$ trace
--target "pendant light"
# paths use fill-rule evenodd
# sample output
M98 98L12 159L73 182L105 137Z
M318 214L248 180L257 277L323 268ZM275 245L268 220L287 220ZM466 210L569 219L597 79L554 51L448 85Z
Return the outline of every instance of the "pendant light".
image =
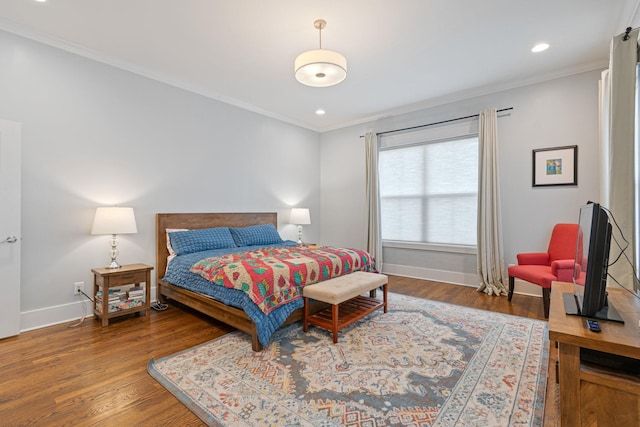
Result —
M319 30L319 49L312 50L304 52L297 57L295 61L295 77L301 83L308 86L317 87L326 87L335 85L341 82L346 78L347 66L346 60L344 56L337 52L325 49L322 49L322 31L326 26L326 21L319 19L314 22L314 27Z

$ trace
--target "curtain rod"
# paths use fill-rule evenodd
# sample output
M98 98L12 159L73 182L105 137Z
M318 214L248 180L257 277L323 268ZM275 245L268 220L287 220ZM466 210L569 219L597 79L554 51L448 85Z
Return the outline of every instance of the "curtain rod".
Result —
M479 114L472 115L450 119L431 123L404 128L387 131L376 133L376 136L392 133L404 131L411 130L424 127L432 126L440 124L472 118L479 117ZM513 107L507 107L509 108L500 109L496 111L498 113L506 111L513 110ZM360 138L364 138L364 135L361 135Z

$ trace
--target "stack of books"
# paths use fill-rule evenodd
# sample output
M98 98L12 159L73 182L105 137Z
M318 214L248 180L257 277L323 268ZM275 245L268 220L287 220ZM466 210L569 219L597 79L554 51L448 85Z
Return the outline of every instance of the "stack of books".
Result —
M126 299L126 292L120 289L109 289L108 294L108 298L109 304L116 304L120 302L121 301ZM96 295L96 299L98 299L102 302L103 294L101 290L99 290Z
M145 294L145 290L143 287L139 286L135 286L128 289L128 296L129 300L144 301Z
M109 289L108 294L108 300L109 312L113 312L117 311L122 310L121 305L127 301L127 295L126 291L119 289ZM96 309L100 312L102 312L103 302L103 293L100 289L96 294Z

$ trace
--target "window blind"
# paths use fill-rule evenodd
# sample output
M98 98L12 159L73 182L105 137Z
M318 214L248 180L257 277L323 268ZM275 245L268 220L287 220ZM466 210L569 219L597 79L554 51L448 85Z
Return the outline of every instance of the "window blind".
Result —
M432 129L423 129L396 135L382 136L380 141L379 166L381 221L382 239L395 241L476 246L476 234L478 154L477 120L453 124Z

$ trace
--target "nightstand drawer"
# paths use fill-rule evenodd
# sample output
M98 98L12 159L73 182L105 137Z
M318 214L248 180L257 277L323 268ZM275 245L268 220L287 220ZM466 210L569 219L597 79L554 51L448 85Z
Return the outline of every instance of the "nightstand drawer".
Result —
M125 272L121 274L113 274L109 276L109 286L112 287L131 284L135 283L146 282L146 272L142 271L143 272Z

